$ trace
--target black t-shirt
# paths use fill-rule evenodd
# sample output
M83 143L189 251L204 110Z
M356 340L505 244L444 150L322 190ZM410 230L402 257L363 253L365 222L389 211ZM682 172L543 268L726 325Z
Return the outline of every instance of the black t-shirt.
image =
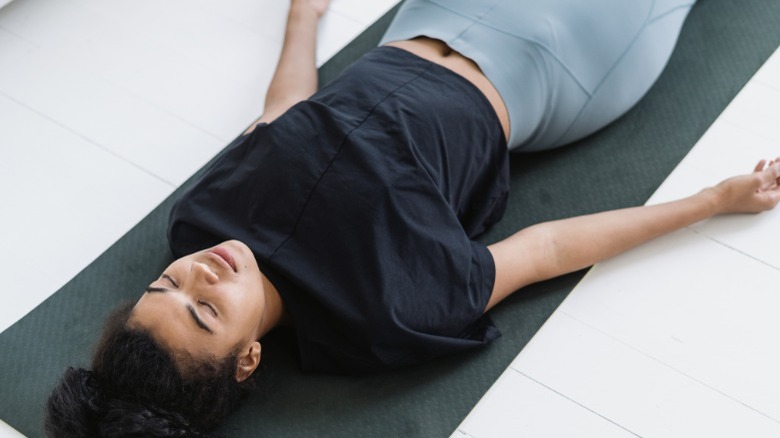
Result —
M493 287L495 268L487 247L471 240L503 215L508 191L508 160L505 140L497 116L482 93L461 76L398 48L380 47L367 54L309 100L301 102L268 125L261 125L229 146L175 205L170 217L169 241L178 257L230 239L240 239L252 249L264 274L276 286L295 324L303 370L334 372L364 372L405 365L485 344L500 334L483 312Z

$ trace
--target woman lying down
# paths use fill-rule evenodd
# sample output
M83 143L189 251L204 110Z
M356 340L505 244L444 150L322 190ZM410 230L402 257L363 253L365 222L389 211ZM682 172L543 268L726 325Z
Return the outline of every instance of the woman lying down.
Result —
M555 148L584 137L621 116L641 98L664 69L692 0L650 1L406 0L379 47L366 54L324 89L316 91L315 38L317 23L329 4L327 0L292 0L281 58L267 94L264 115L222 153L171 210L168 238L177 258L146 289L137 302L120 306L110 318L88 369L69 368L47 402L45 423L50 436L195 436L208 433L227 416L250 386L262 356L262 336L281 324L295 327L302 370L314 372L364 373L409 365L479 347L500 336L486 313L512 293L532 283L578 270L689 224L723 213L755 213L774 208L780 198L779 163L761 161L750 174L733 177L687 198L665 204L617 210L534 225L490 246L474 239L502 217L508 199L508 154Z

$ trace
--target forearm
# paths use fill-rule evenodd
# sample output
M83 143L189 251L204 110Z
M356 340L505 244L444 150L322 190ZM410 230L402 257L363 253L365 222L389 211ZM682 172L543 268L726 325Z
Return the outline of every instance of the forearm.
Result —
M493 294L488 305L488 309L513 292L529 284L573 272L614 256L657 237L710 217L723 211L716 190L707 189L695 195L681 200L663 204L622 209L542 223L527 228L489 247L495 261L497 274Z
M545 247L546 259L542 259L537 270L538 281L578 270L619 254L659 236L664 235L720 213L715 191L708 189L687 198L663 204L622 209L549 222L534 226L529 230L534 237L542 240L536 244Z
M296 102L310 97L317 90L316 47L316 36L319 17L318 13L304 2L298 1L293 1L290 7L282 51L273 77L266 95L265 113L276 110L281 107L287 108Z
M654 238L671 232L715 215L725 213L757 213L772 209L780 202L780 157L767 163L762 159L756 166L753 173L730 178L693 196L664 204L623 209L538 224L520 231L512 236L489 247L494 260L496 272L493 290L486 311L515 291L529 284L578 270L614 256Z

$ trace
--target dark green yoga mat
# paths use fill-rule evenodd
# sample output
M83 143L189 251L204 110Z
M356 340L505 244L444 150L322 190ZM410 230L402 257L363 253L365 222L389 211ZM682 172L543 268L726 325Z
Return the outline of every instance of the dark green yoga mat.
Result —
M488 243L528 225L541 221L602 210L641 204L648 198L780 42L780 0L699 0L689 17L672 60L659 81L640 104L610 127L580 142L552 152L512 157L512 193L506 217L482 239ZM276 332L264 344L264 362L258 391L220 429L226 436L406 436L429 437L448 436L583 275L577 273L526 288L490 313L505 336L484 349L393 372L363 377L347 377L301 374L296 364L291 333ZM172 260L165 238L167 214L172 199L168 199L69 283L16 324L0 334L0 418L28 436L42 436L42 408L49 391L67 365L85 365L105 314L121 299L133 299ZM375 44L389 20L390 13L319 70L325 81Z

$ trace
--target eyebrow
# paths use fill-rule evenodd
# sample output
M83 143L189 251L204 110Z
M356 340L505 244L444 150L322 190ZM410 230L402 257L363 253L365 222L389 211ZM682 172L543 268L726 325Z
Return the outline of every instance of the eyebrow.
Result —
M196 311L192 305L188 304L187 303L186 307L188 311L194 321L199 328L209 333L210 334L214 334L213 330L199 317ZM154 287L150 286L145 289L145 292L150 293L165 293L170 290L167 288Z

